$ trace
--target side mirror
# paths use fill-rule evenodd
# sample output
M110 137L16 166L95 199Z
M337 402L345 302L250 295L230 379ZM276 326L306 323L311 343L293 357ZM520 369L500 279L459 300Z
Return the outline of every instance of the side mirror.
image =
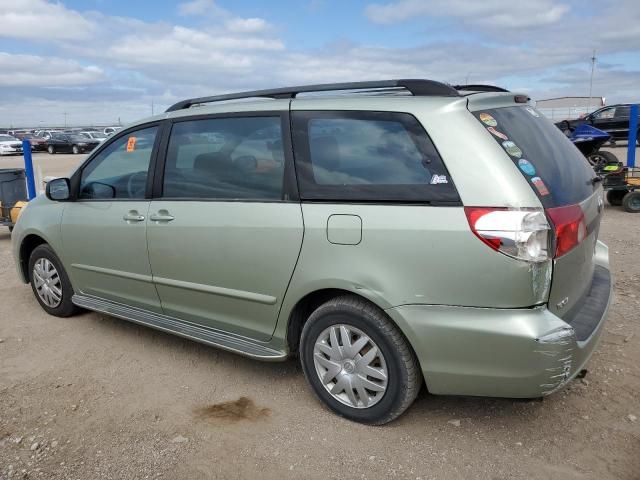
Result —
M56 178L49 181L46 185L46 197L53 201L66 201L70 199L70 182L68 178Z

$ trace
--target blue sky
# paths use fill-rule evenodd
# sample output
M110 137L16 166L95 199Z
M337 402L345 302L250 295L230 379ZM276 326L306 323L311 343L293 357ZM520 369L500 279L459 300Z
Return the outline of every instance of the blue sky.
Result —
M157 111L185 97L239 90L321 82L392 78L429 78L454 83L492 83L528 93L534 100L563 95L588 95L591 50L597 49L598 59L592 94L606 97L608 103L640 100L640 3L636 0L539 0L527 2L500 0L365 0L357 1L311 0L269 2L257 1L198 0L141 2L118 0L0 0L0 126L27 124L60 124L66 111L70 124L127 122L150 114L152 101Z

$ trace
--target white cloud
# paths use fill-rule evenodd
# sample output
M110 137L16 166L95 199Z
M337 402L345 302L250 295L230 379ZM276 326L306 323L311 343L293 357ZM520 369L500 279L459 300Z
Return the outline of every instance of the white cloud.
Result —
M365 12L368 18L375 23L384 24L397 23L421 16L427 16L439 17L452 16L462 19L466 22L489 27L512 28L517 28L552 24L558 22L569 10L569 5L559 4L551 0L540 0L533 2L506 0L485 0L479 1L451 0L436 0L428 2L421 0L401 0L384 4L371 4L366 7Z
M19 7L0 0L0 18L8 13L46 11L60 16L60 24L75 32L68 19L86 27L81 41L52 31L50 39L35 31L28 37L14 25L0 27L0 35L41 42L53 54L49 57L0 53L0 108L4 113L9 105L35 122L61 119L59 111L72 112L71 121L88 123L121 117L126 121L149 115L152 98L157 111L182 98L243 90L309 83L391 78L428 78L460 84L470 72L471 83L497 83L507 87L526 86L534 98L560 94L587 94L588 59L594 47L604 59L611 54L635 55L640 65L640 4L635 0L611 0L599 11L589 2L584 7L590 16L578 15L563 4L572 0L507 3L503 0L485 0L481 2L399 0L393 3L372 5L365 11L372 20L394 23L425 14L431 26L440 24L447 35L433 36L433 31L415 30L414 41L406 46L376 45L376 40L361 44L349 42L349 32L344 32L345 40L312 49L285 44L276 27L263 18L238 16L209 0L197 0L179 4L178 11L184 15L203 16L203 22L188 18L189 26L175 22L151 22L129 17L117 17L94 11L77 12L43 0L19 0ZM610 100L635 99L638 74L633 68L602 63L596 71L593 96L604 95ZM588 18L598 19L598 28L586 31ZM473 40L455 35L462 30L473 33ZM0 119L10 118L0 113Z
M184 16L201 15L228 15L227 11L216 4L214 0L192 0L178 4L178 10L179 14Z
M226 22L226 27L230 32L245 33L254 33L263 32L269 29L269 25L264 19L258 18L235 18Z
M83 66L72 60L53 57L44 57L29 55L12 54L0 52L0 86L37 87L62 87L93 84L104 80L103 72L98 66Z
M50 3L44 0L0 0L0 37L9 37L23 39L32 39L53 41L58 40L76 40L88 38L95 29L95 25L76 11L67 9L62 3Z

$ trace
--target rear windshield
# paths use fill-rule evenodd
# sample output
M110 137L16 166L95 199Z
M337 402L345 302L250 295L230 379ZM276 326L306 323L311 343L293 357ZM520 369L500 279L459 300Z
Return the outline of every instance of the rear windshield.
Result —
M530 106L512 106L478 111L473 113L514 162L540 199L544 207L550 208L580 203L591 195L596 187L592 180L596 175L586 159L558 128L539 112Z

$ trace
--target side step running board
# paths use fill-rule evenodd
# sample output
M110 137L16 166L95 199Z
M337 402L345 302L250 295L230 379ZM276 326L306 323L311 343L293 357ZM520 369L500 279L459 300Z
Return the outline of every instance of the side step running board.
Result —
M109 315L160 330L249 357L269 361L284 361L287 357L286 352L275 350L248 338L201 326L164 315L150 312L91 296L74 294L71 301L79 307Z

